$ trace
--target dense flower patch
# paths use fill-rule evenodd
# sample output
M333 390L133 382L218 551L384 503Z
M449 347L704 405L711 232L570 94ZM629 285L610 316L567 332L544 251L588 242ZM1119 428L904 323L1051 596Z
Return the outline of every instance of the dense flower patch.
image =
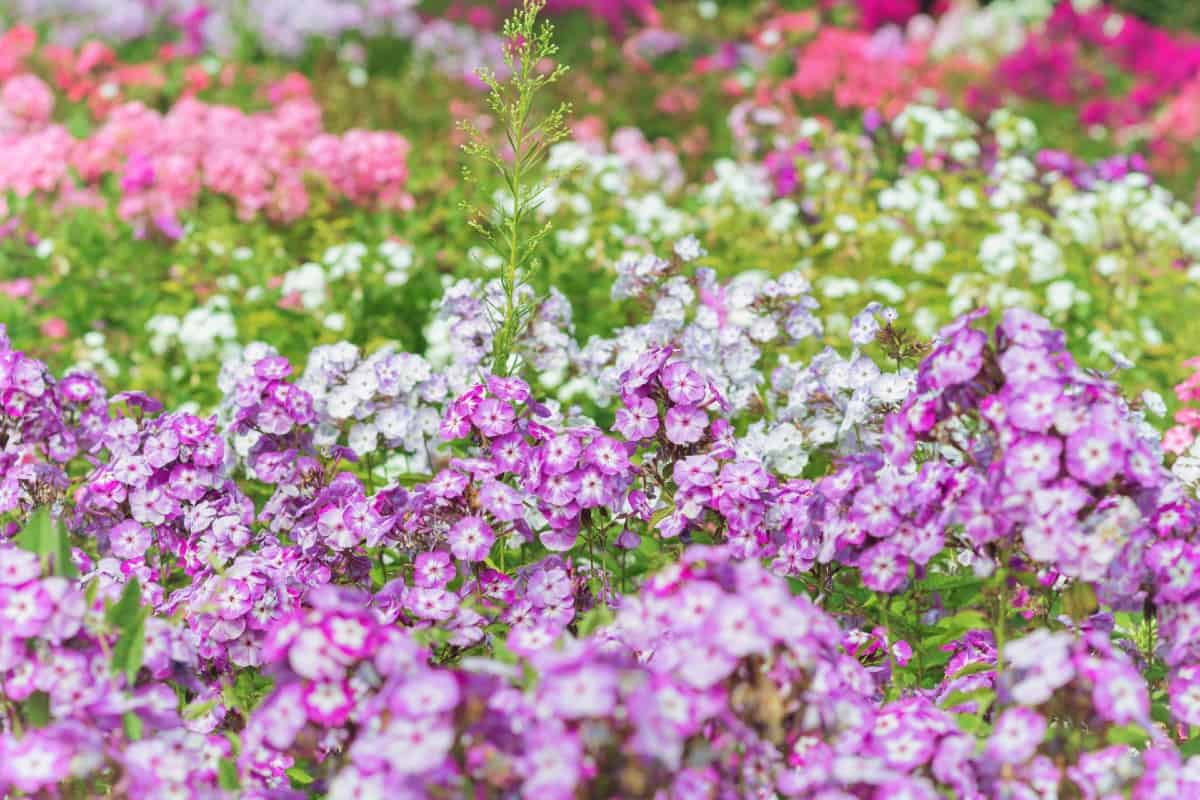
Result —
M1191 181L1187 103L1195 82L1192 40L1093 3L822 2L784 13L762 3L551 2L564 50L537 20L543 4L292 3L17 2L0 47L0 626L0 797L383 798L1159 798L1200 793L1200 362L1194 359L1200 220L1176 191Z

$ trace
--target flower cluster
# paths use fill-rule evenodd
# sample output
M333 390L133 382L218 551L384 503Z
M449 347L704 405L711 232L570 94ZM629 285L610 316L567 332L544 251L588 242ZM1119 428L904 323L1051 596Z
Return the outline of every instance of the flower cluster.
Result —
M227 197L236 203L240 219L250 219L261 213L284 222L302 217L309 206L308 173L321 177L335 195L359 204L393 208L407 208L412 201L405 191L409 145L403 137L389 132L351 131L341 135L321 133L321 110L307 98L287 101L267 112L248 114L236 109L184 98L164 115L135 102L117 107L94 133L78 142L60 125L31 126L30 130L9 133L3 140L15 155L0 173L0 189L21 195L59 195L67 205L85 201L73 198L82 190L115 178L121 189L118 210L122 218L144 230L153 228L174 239L181 235L180 216L198 202L202 190ZM18 84L8 113L19 119L39 112L20 96L20 81L36 78L17 77L4 85Z

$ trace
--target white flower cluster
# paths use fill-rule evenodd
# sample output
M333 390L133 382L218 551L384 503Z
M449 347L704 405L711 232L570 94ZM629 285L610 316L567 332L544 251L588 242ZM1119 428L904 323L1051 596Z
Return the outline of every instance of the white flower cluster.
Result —
M102 332L93 330L84 334L76 350L77 360L67 371L76 371L93 372L111 377L116 377L121 369L106 348L106 337Z
M548 154L547 171L557 177L542 194L540 212L548 216L566 207L583 218L576 227L558 230L555 238L566 247L583 247L590 238L588 230L593 212L592 196L597 192L619 199L634 229L640 234L671 238L681 235L692 222L685 214L671 206L668 199L684 185L684 174L677 155L671 150L650 144L638 129L621 127L611 136L611 150L600 141L564 141L553 146ZM644 188L633 192L635 186Z
M979 157L978 126L968 117L954 109L941 109L915 104L904 109L892 122L892 130L909 150L920 150L927 154L945 153L958 162L971 162Z
M361 457L374 453L382 442L388 450L403 450L409 457L414 468L429 469L430 437L435 437L440 419L439 407L448 397L446 378L436 374L427 360L416 354L395 352L391 347L380 349L364 359L356 346L343 342L316 348L311 352L306 368L296 385L312 394L319 423L313 440L318 446L345 445Z
M423 331L427 344L426 357L447 379L450 393L460 394L479 379L491 350L493 331L498 323L495 317L496 310L502 308L504 295L499 280L481 281L469 279L452 280L447 277L443 296L436 306L436 313ZM549 295L537 303L518 342L517 354L523 363L533 368L545 388L555 388L564 378L575 352L571 304L558 290L552 288ZM518 287L518 303L535 303L532 289L526 284Z
M691 276L677 273L671 263L650 255L629 256L618 263L614 297L638 299L651 310L648 322L619 329L610 337L593 337L580 349L575 362L580 378L564 386L564 392L583 392L600 402L607 402L618 393L621 374L647 349L677 343L683 357L702 370L734 408L745 408L753 401L764 378L758 368L764 347L791 343L822 334L821 322L811 313L816 304L810 294L810 284L796 271L773 278L762 272L742 272L723 285L710 268L696 268ZM677 241L675 250L701 258L699 244L693 238Z
M237 328L228 298L222 295L215 295L207 300L203 305L192 309L180 317L168 314L155 315L146 322L146 329L151 335L149 346L153 354L161 356L178 347L187 361L194 362L233 352L237 347Z
M887 372L859 350L874 340L881 327L879 319L891 324L897 317L895 311L872 302L850 322L849 337L854 349L845 357L829 346L806 363L795 363L784 357L772 373L767 400L774 413L774 421L756 423L742 442L748 456L750 452L787 475L797 475L803 470L813 450L827 448L843 453L877 445L880 432L878 424L886 411L898 406L915 388L915 372L907 367Z
M312 311L323 307L327 302L330 284L359 273L365 268L382 275L384 284L390 287L403 286L409 279L414 262L413 249L404 243L388 240L373 248L361 242L344 243L330 247L323 253L320 262L308 262L284 274L280 290L285 298L296 297L303 309Z

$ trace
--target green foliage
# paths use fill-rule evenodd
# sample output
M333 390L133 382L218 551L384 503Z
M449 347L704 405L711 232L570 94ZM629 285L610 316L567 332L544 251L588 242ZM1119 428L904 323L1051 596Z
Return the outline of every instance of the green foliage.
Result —
M1192 0L1112 0L1111 5L1116 10L1135 15L1152 24L1170 29L1200 32L1200 5Z
M33 728L41 728L48 724L50 719L49 704L49 695L43 691L36 691L21 704L24 720Z
M48 508L42 507L34 511L15 541L21 547L41 557L44 571L69 578L78 578L78 572L71 558L71 548L69 535L59 521L53 518Z
M119 633L117 641L113 647L111 664L113 672L125 676L129 686L133 685L143 662L145 639L145 621L151 610L142 606L140 584L136 578L131 578L125 587L118 601L106 611L106 621Z

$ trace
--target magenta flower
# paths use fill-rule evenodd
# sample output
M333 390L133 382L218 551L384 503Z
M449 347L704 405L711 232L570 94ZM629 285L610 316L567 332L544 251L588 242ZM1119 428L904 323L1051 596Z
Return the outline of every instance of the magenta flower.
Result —
M886 593L894 592L908 581L909 560L898 545L892 540L887 540L863 552L858 564L864 585L873 590Z
M603 436L595 438L585 451L583 457L585 462L594 466L606 475L618 475L628 470L630 465L629 456L625 446L615 439Z
M667 392L668 396L673 403L685 405L697 405L704 399L707 388L706 382L696 371L683 362L673 362L664 368L660 376L660 381Z
M1005 710L997 719L987 743L987 755L1001 764L1020 764L1030 759L1045 738L1048 726L1043 716L1030 708L1017 707Z
M343 724L347 720L354 706L353 692L346 681L318 681L306 687L303 697L304 708L310 720L329 727Z
M449 531L447 538L452 553L456 558L477 563L486 559L496 538L492 528L480 517L465 517L457 522Z
M668 410L665 420L665 430L667 439L673 443L679 445L695 444L703 437L708 424L708 416L703 410L690 406L674 406Z
M471 415L471 421L486 438L493 438L505 435L512 431L516 413L508 402L492 398L487 398L480 402Z
M581 446L575 437L568 433L564 433L556 436L543 447L543 468L548 475L560 475L574 470L582 450Z
M1077 430L1067 439L1065 451L1067 471L1078 480L1096 486L1101 486L1117 475L1124 463L1124 452L1115 432L1111 429L1098 425L1088 425Z
M658 407L652 398L645 397L634 397L627 400L625 405L616 411L614 429L621 433L627 440L638 441L651 437L657 432L659 426L658 413Z

